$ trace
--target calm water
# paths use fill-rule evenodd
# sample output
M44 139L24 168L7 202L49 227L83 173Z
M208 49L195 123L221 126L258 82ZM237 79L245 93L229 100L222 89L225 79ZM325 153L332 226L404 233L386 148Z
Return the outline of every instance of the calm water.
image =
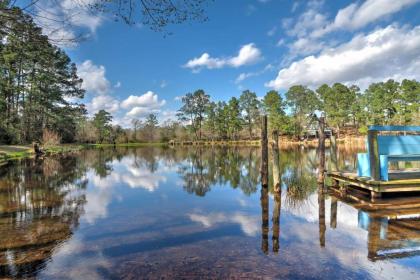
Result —
M357 278L370 279L420 279L420 209L415 196L410 199L415 202L393 206L391 210L377 209L372 211L366 203L355 201L318 187L316 183L316 150L301 148L282 150L280 155L281 193L274 193L271 181L268 189L261 188L259 181L259 148L204 148L200 149L126 148L120 149L88 150L74 154L36 160L14 161L0 168L0 277L11 278L31 277L45 279L147 279L260 278L267 279L278 278L307 279L320 278L343 279ZM354 169L356 150L341 150L339 159L341 168Z

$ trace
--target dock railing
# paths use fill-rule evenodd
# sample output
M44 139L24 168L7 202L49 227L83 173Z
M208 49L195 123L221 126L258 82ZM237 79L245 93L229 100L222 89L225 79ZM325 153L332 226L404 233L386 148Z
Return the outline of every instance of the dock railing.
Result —
M358 154L358 176L365 176L377 181L389 181L388 166L388 161L420 161L420 135L377 135L381 132L420 132L420 126L375 126L369 126L367 137L367 149L368 153ZM420 176L420 172L418 175L412 173L416 176Z

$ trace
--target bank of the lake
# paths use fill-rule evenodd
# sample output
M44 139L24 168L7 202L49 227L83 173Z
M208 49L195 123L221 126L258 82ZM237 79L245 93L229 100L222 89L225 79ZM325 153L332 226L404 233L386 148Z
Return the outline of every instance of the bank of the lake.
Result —
M159 147L167 145L167 143L159 143L129 143L107 144L64 144L51 146L41 147L42 151L44 152L44 156L51 156L49 155L68 153L78 151L84 149L93 148L120 147L146 147L148 146ZM35 157L36 155L32 146L30 145L0 145L0 166L9 160L28 158Z
M260 146L260 139L255 140L229 140L223 141L219 140L183 141L155 142L127 143L118 143L114 144L110 143L94 144L87 143L65 144L50 146L42 146L41 148L44 152L46 156L63 153L66 153L78 151L82 149L93 148L120 147L151 147L174 146L186 146L190 145L199 146ZM32 145L0 145L0 164L4 163L9 160L10 160L34 157L35 155ZM281 137L279 142L281 146L286 148L290 146L299 145L307 147L317 147L318 143L318 139L304 140L295 140L285 137ZM360 144L364 145L364 136L359 137L346 137L337 139L338 144L342 144L358 145ZM329 141L327 138L326 144L327 148L329 145Z

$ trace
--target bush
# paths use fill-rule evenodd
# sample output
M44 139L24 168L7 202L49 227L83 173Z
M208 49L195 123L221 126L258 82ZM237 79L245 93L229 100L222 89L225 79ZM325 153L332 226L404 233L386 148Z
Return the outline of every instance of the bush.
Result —
M363 135L367 134L368 130L368 127L366 126L361 126L358 130L360 134L364 134Z
M57 145L61 143L61 137L55 132L48 129L44 129L43 132L43 145L46 146L52 146Z
M5 129L1 127L0 128L0 144L8 144L6 145L14 144L18 141L17 136L12 132Z

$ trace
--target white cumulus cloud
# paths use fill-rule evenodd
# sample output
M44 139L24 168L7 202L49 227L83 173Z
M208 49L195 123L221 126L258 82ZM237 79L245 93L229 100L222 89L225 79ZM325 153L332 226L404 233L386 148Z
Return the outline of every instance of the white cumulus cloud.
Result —
M293 85L300 84L312 86L318 86L324 83L343 82L357 82L362 81L366 82L381 81L385 79L392 78L399 79L403 77L408 78L420 78L420 26L412 27L402 27L391 25L384 28L376 30L366 35L362 34L357 35L350 41L333 48L322 51L319 55L315 56L311 55L294 62L288 67L281 69L275 79L268 82L265 86L277 89L283 88L287 88Z
M241 47L237 55L232 57L222 58L215 58L211 57L208 53L203 53L200 57L194 58L188 61L183 67L188 68L198 71L203 68L212 69L227 67L234 67L236 68L245 65L253 64L262 59L262 55L260 50L256 47L254 43L250 43Z
M121 103L121 106L126 109L132 107L136 106L145 107L153 109L159 108L163 106L166 102L165 100L161 100L159 101L158 95L151 91L149 91L144 94L139 96L133 95L131 95Z
M130 109L126 114L127 117L143 117L151 113L159 113L162 107L166 104L166 100L159 100L158 95L151 91L149 91L144 94L139 96L131 95L127 98L121 102L121 107L125 109Z
M87 106L88 111L93 114L102 109L108 111L106 112L114 113L118 111L120 106L119 105L119 101L108 95L99 95L92 98L91 102L88 103Z
M332 31L342 29L355 30L363 27L371 23L384 18L384 17L395 13L414 4L419 3L420 0L400 0L396 1L390 0L368 0L362 3L353 3L338 11L333 22L329 23L323 28L314 31L313 36L316 37L321 36Z
M82 86L86 91L91 92L98 94L107 94L109 91L111 86L105 75L107 71L103 65L95 65L91 60L87 60L78 65L78 74L83 80Z

